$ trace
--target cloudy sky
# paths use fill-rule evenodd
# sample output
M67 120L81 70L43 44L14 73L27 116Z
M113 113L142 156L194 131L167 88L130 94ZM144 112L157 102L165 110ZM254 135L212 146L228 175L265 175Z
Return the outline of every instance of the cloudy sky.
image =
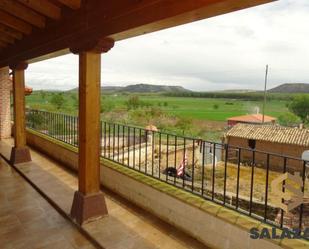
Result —
M102 84L112 86L142 83L172 85L181 85L191 90L208 91L228 89L263 89L264 74L266 64L270 64L269 88L284 83L305 82L309 83L309 0L280 0L279 1L261 6L224 15L126 40L116 43L114 48L107 54L102 55ZM78 86L78 57L73 55L67 55L45 61L32 64L28 68L26 76L27 84L36 89L51 89L66 90Z

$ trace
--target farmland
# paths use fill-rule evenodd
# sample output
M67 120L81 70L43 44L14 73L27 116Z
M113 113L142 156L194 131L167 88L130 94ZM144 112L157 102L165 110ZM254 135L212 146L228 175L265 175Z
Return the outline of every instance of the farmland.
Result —
M226 119L230 117L247 114L254 113L258 110L262 111L262 101L254 100L219 98L176 97L168 96L160 94L141 93L137 94L131 93L114 93L101 95L101 115L104 120L143 127L150 123L156 125L159 129L181 135L196 136L218 141L220 140L226 128ZM26 98L26 104L28 108L36 109L54 112L59 112L67 114L77 115L78 103L78 99L77 92L48 92L36 91ZM266 114L273 116L278 118L288 112L287 104L288 100L272 99L267 102L266 110ZM62 99L60 105L55 104L55 95L61 95ZM137 102L131 106L128 104L132 99L134 95Z
M170 97L157 94L144 94L139 96L139 100L145 103L145 107L158 107L165 112L176 116L185 117L196 120L213 121L226 121L227 118L234 116L254 113L257 107L262 111L262 101L251 101L231 99L200 98L188 97ZM51 111L55 111L51 103L51 98L54 93L47 93L43 98L40 92L34 92L32 95L27 97L27 106L36 109L42 109ZM126 110L127 106L126 105L131 95L113 94L115 95L104 95L102 98L102 102L109 106L112 109L119 111ZM286 106L287 101L283 100L271 100L267 102L266 110L266 114L277 117L289 111ZM60 109L63 112L71 114L76 112L76 105L77 97L72 93L64 94L65 102L64 107Z

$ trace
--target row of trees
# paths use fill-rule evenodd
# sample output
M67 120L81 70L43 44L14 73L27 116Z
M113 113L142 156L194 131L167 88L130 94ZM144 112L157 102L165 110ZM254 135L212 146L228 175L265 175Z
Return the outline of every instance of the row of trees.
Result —
M304 124L308 124L309 122L309 95L300 95L302 96L298 96L290 103L288 107L289 107L290 111L300 118L301 120Z
M154 106L150 103L145 101L141 101L138 96L134 95L130 97L129 97L128 101L126 101L125 105L126 103L127 110L132 110L140 108L147 108L152 107ZM158 106L161 107L161 106L166 107L168 106L168 102L164 101L166 102L161 103L160 101L158 104Z
M309 95L301 95L296 97L287 105L287 106L290 111L291 112L285 113L286 114L280 116L278 119L279 124L285 126L296 126L300 124L301 123L305 124L309 124Z
M220 92L172 92L170 93L166 93L165 96L174 97L186 97L207 98L214 98L235 99L246 100L255 101L260 101L264 99L264 95L263 92L250 92L242 93ZM298 94L290 95L292 94L272 93L268 93L266 97L270 100L292 100Z
M150 103L145 101L141 101L138 96L134 95L134 96L129 97L128 101L125 103L127 110L132 110L140 108L149 108L154 106ZM67 101L66 95L65 97L63 93L53 93L50 100L51 103L57 111L63 109ZM111 102L109 101L103 96L101 99L101 113L113 111L111 110L114 109L115 105ZM78 109L78 99L76 94L71 94L71 99L72 97L74 107ZM158 103L158 106L161 107L161 106L165 107L169 106L168 105L168 102ZM42 96L43 99L47 98L45 92Z

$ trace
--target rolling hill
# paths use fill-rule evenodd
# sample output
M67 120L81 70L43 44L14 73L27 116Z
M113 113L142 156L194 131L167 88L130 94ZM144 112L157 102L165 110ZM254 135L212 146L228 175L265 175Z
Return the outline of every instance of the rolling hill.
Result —
M161 85L141 84L135 84L133 85L129 85L124 87L118 86L105 86L101 87L101 91L104 92L113 92L118 93L122 92L133 93L156 93L183 92L190 92L190 90L186 89L181 86L175 86ZM73 89L69 91L77 91L77 87Z
M145 93L150 92L150 93L169 92L186 92L191 91L186 89L181 86L177 86L159 85L141 84L137 84L133 85L129 85L125 87L122 88L121 91L126 92L134 92Z
M309 93L309 84L303 83L285 83L287 84L282 84L276 87L269 90L268 91L268 92L273 93Z

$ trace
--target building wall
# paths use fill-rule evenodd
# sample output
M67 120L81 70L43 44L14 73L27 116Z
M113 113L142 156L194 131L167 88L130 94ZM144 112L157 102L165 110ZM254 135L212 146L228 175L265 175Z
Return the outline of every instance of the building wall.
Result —
M275 143L263 141L258 141L257 139L256 144L256 151L263 151L271 153L293 157L300 158L304 150L309 150L309 147L304 147L295 145L291 145ZM283 172L284 160L282 157L276 156L270 156L270 169L280 172ZM287 159L287 171L293 172L295 171L302 172L303 168L303 164L301 160ZM232 146L240 147L250 149L248 145L248 139L239 138L235 137L230 137L227 139L227 143ZM266 165L267 159L267 154L255 152L255 162L257 165L265 168L267 164ZM252 162L253 155L252 151L241 150L241 159L243 163L248 163ZM230 153L230 160L234 160L238 157L236 151Z
M10 137L11 133L10 118L10 96L11 82L9 79L9 69L10 68L6 67L4 68L0 68L0 139L6 138Z
M247 122L239 120L238 121L236 120L228 120L227 123L229 128L230 128L238 124L238 123L245 124L262 124L259 122L249 122L249 121ZM264 122L264 124L275 124L276 122L276 120L275 120L268 122Z

